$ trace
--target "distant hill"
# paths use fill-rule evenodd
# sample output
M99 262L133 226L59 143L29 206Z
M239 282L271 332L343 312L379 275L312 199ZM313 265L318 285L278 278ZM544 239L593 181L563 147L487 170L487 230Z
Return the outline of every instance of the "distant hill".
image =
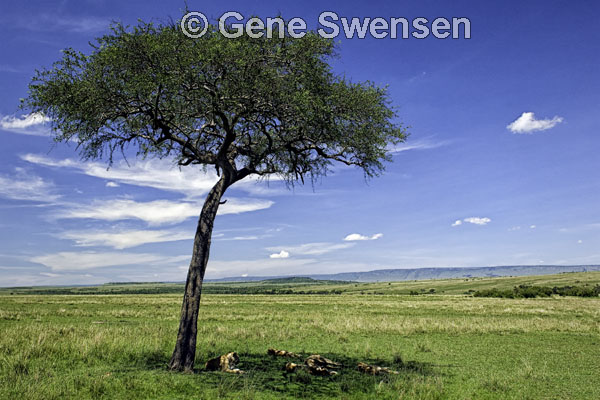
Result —
M319 280L308 277L285 277L268 279L264 277L255 277L253 281L229 281L207 282L203 287L203 294L262 295L336 295L340 294L389 295L459 294L468 295L479 291L493 295L512 293L514 288L520 285L552 288L552 292L558 294L554 288L576 287L577 294L594 289L600 284L600 273L599 266L585 266L586 271L578 272L562 272L555 274L549 274L493 277L487 276L450 278L410 280L392 282L384 280L369 282L330 280ZM185 284L182 282L132 282L118 283L114 282L100 285L86 286L47 286L0 288L0 297L6 295L141 295L183 294ZM371 271L377 273L377 277L393 276L389 279L399 279L392 275L395 270ZM533 272L543 272L536 268Z
M298 283L304 283L311 284L316 282L316 280L312 278L308 277L290 276L292 277L284 277L276 278L262 279L262 282L267 283L277 284Z
M519 276L543 275L572 272L600 271L600 265L573 265L569 266L557 265L534 266L528 265L520 266L504 266L460 268L456 267L402 269L389 269L360 272L349 272L330 274L294 275L294 278L308 278L322 280L368 282L381 282L455 278ZM276 279L291 279L291 276L249 276L247 277L232 277L217 279L207 279L206 282L249 282Z

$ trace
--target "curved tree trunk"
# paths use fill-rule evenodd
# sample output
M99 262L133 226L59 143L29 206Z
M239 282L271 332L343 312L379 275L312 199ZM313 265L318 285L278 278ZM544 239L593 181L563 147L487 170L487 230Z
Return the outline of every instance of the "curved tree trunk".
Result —
M187 371L193 371L196 348L197 324L202 285L209 255L213 225L222 196L227 187L225 177L222 177L209 192L202 209L199 219L194 241L193 253L187 277L182 307L180 324L174 351L169 364L170 370Z

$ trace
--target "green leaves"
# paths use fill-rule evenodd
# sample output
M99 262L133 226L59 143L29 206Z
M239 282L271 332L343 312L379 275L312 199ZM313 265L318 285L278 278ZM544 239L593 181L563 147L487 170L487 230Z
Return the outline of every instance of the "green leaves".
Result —
M140 156L171 157L181 165L196 164L215 165L217 169L231 173L234 181L248 174L279 174L290 182L307 177L314 178L327 173L327 168L335 161L362 168L367 176L377 175L389 157L386 148L406 139L404 127L395 122L396 115L390 106L387 91L371 83L352 83L332 73L329 61L336 54L333 42L312 32L299 39L288 37L255 39L245 35L234 39L225 38L214 26L201 38L191 39L181 33L176 24L162 25L141 22L132 28L118 24L112 25L112 32L97 39L89 55L67 49L51 69L37 72L30 85L29 97L23 103L24 108L43 113L51 118L58 142L75 139L84 158L112 157L114 151L133 146Z

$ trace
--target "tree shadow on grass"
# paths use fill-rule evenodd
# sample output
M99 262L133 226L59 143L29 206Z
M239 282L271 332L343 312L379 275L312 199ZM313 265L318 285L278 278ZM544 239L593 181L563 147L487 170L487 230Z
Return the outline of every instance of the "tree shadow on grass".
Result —
M203 360L197 361L196 377L202 383L214 388L221 388L229 392L257 390L263 392L270 392L277 397L309 398L320 397L338 397L344 393L373 392L378 385L386 384L393 385L414 379L439 376L433 369L433 364L414 361L405 362L398 360L392 362L378 359L360 359L340 354L330 353L325 353L321 355L341 364L337 375L329 376L315 376L302 369L292 373L287 373L284 368L286 363L290 361L301 365L310 353L299 353L299 358L289 358L270 355L266 354L246 353L239 353L240 361L237 367L246 372L240 375L222 372L208 372L203 369ZM381 374L374 376L360 372L356 366L360 362L386 367L398 371L398 375ZM164 354L152 353L145 359L147 368L154 369L165 369L166 361Z

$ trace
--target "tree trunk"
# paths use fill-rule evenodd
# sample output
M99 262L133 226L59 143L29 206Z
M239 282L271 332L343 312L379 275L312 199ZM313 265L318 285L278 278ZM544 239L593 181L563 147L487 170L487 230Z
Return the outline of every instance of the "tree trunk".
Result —
M169 364L170 370L187 371L193 371L196 348L197 324L202 285L209 255L213 225L222 196L227 187L224 175L210 191L203 206L199 219L195 236L193 251L186 282L181 314L180 324L174 351Z

